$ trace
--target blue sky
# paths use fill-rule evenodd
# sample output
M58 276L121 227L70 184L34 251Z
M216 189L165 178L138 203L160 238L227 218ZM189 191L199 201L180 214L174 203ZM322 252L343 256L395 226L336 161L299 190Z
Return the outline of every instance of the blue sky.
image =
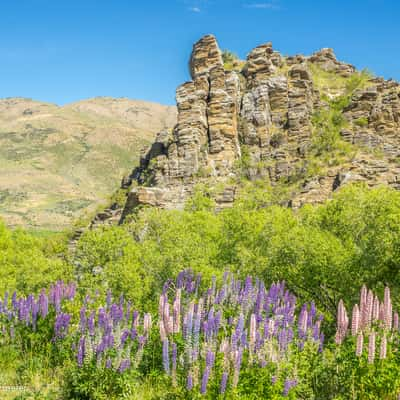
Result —
M400 80L400 1L358 0L336 1L330 0L151 0L0 0L0 97L22 96L62 104L96 96L130 97L174 105L175 87L189 78L188 59L193 43L206 33L215 33L221 47L229 49L244 57L256 45L269 41L283 54L310 53L322 47L333 47L339 59L347 61L361 68L367 68L378 75Z

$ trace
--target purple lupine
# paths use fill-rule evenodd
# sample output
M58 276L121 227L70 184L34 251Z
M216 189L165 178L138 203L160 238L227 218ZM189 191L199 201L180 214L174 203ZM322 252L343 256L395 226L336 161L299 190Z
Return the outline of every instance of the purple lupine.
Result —
M320 343L319 346L318 350L321 354L323 350L324 341L325 337L323 331L320 335L319 342Z
M129 359L126 359L122 360L118 369L119 374L120 373L123 373L125 371L130 367L131 363Z
M228 372L224 371L226 372L223 372L221 379L220 389L220 393L223 394L225 393L227 385L228 379Z
M37 319L39 311L39 306L40 308L39 302L35 302L35 300L32 305L32 322L33 330L35 330L36 329Z
M130 335L130 331L128 330L124 330L121 335L120 344L120 348L122 348L125 344L125 343Z
M111 306L112 302L112 294L111 290L108 290L107 292L106 299L106 303L108 310Z
M15 312L17 309L18 304L17 301L17 295L16 291L14 291L12 296L12 300L11 303L14 310Z
M284 385L283 396L288 396L290 390L297 385L297 380L295 379L286 379Z
M139 312L136 310L135 309L132 315L132 325L135 327L137 327L139 323Z
M213 366L215 361L215 355L213 351L209 350L206 355L206 366L212 369Z
M78 347L77 358L77 362L79 367L81 367L83 364L84 359L85 355L85 338L86 337L82 336L79 341Z
M68 329L71 318L71 315L62 312L58 314L57 313L54 327L55 335L55 339L60 339L65 337L68 332Z
M4 300L3 304L5 308L5 310L7 310L8 300L9 295L8 291L6 291L4 296Z
M162 353L163 359L163 364L165 372L169 375L170 374L170 370L169 351L169 342L167 338L163 341L163 355Z
M233 387L237 387L240 372L242 360L243 350L244 349L240 347L235 353L234 367L233 386Z
M146 342L147 338L145 335L139 335L138 338L139 348L143 348Z
M90 336L94 336L95 334L95 311L92 311L87 321L87 326L89 333Z
M191 373L192 372L189 372L187 378L187 382L186 387L188 391L191 391L193 388L193 377Z
M177 362L177 347L176 343L172 342L172 371L174 376L176 374Z
M99 360L100 359L102 355L107 348L107 342L108 344L107 337L103 337L98 345L97 344L96 351L96 356Z
M86 329L86 308L87 307L83 306L80 311L80 316L79 329L81 333L84 333Z
M201 394L205 394L207 390L208 383L210 375L210 368L208 367L206 367L203 373L202 379L201 382L201 386L200 390Z

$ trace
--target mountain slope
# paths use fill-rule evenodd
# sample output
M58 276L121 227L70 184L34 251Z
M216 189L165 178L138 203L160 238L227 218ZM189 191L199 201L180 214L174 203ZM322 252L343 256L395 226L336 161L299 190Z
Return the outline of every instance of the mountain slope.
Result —
M141 148L152 141L156 132L174 125L176 118L176 107L126 99L98 98L86 100L60 107L56 105L20 98L0 99L0 214L10 226L38 227L45 229L60 229L67 226L86 210L93 209L117 187L121 178L137 160Z

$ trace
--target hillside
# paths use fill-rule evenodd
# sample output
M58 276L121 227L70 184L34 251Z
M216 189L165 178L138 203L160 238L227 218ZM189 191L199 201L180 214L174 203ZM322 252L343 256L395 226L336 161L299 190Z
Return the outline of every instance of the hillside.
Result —
M11 226L57 230L69 226L73 220L87 210L93 210L99 203L104 202L119 183L122 176L137 162L140 149L154 139L155 133L164 128L173 126L176 118L175 107L122 98L116 99L103 97L80 101L60 107L56 105L22 98L0 99L0 216Z
M370 186L388 185L398 190L400 173L400 86L397 82L374 77L366 71L357 71L354 66L337 60L332 49L325 48L310 55L283 56L268 43L261 45L250 51L246 60L240 60L231 53L221 51L214 36L208 34L194 45L190 61L192 80L179 86L176 95L179 121L172 131L162 131L132 174L133 185L130 190L122 219L139 205L149 205L165 208L182 208L198 187L214 200L218 209L231 206L248 182L256 182L262 191L265 205L275 202L297 208L307 203L320 203L331 197L332 193L349 182L363 182Z

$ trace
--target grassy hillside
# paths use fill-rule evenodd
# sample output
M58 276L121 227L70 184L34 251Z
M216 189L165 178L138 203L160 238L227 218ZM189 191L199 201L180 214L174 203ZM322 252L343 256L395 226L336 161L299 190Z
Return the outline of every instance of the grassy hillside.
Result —
M66 227L78 216L87 210L93 209L111 193L118 185L122 176L128 172L136 164L141 148L151 142L158 131L164 128L173 126L175 121L175 107L126 99L98 98L86 100L60 107L56 105L20 98L0 99L0 214L9 225L55 230Z

